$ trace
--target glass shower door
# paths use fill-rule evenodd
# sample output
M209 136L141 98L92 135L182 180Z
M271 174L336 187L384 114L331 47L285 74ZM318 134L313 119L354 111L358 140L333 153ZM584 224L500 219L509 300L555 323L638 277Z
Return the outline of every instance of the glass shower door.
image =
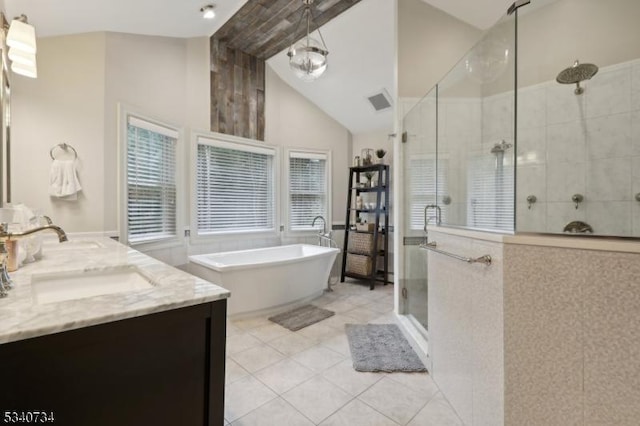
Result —
M403 162L404 218L403 216L404 272L401 282L401 313L406 316L425 337L428 329L428 282L427 275L428 269L426 253L418 247L426 239L425 224L425 206L435 204L438 172L436 159L437 101L437 89L435 88L405 115L403 122L404 139L402 146ZM434 220L434 210L428 210L429 218Z

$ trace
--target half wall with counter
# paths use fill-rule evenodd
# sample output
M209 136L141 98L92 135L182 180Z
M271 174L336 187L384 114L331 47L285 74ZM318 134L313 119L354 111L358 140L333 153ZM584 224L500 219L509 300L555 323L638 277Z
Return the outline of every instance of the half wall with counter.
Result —
M633 241L525 235L505 235L434 227L429 229L429 241L435 241L441 250L473 258L490 254L492 265L468 264L440 253L424 251L429 263L429 344L432 376L467 425L489 424L500 425L635 424L640 415L640 315L640 246Z

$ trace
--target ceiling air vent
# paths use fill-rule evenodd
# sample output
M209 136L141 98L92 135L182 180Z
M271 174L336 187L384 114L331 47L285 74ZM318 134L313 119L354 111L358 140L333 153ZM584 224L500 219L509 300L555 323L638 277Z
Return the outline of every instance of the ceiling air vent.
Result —
M373 107L376 112L379 112L391 108L392 104L391 102L391 98L386 90L383 89L382 91L367 97L367 99Z

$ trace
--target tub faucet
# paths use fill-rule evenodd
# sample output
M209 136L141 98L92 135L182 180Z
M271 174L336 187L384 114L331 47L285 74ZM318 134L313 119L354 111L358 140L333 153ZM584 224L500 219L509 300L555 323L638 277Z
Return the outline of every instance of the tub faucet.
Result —
M326 235L326 221L324 217L320 215L319 215L315 217L312 222L312 227L315 226L316 220L320 219L321 221L322 219L323 227L322 234L325 235Z

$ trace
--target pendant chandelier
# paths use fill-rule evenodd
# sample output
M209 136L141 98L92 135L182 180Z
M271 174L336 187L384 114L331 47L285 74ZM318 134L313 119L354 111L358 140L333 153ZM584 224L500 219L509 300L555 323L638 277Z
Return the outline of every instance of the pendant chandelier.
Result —
M327 68L327 59L328 51L320 30L315 21L311 12L311 5L314 0L302 0L305 6L300 20L292 37L293 39L298 32L301 24L306 21L306 36L301 40L296 43L292 43L287 53L289 60L290 67L298 78L304 81L311 82L323 75ZM311 37L312 27L312 23L315 25L320 41Z

